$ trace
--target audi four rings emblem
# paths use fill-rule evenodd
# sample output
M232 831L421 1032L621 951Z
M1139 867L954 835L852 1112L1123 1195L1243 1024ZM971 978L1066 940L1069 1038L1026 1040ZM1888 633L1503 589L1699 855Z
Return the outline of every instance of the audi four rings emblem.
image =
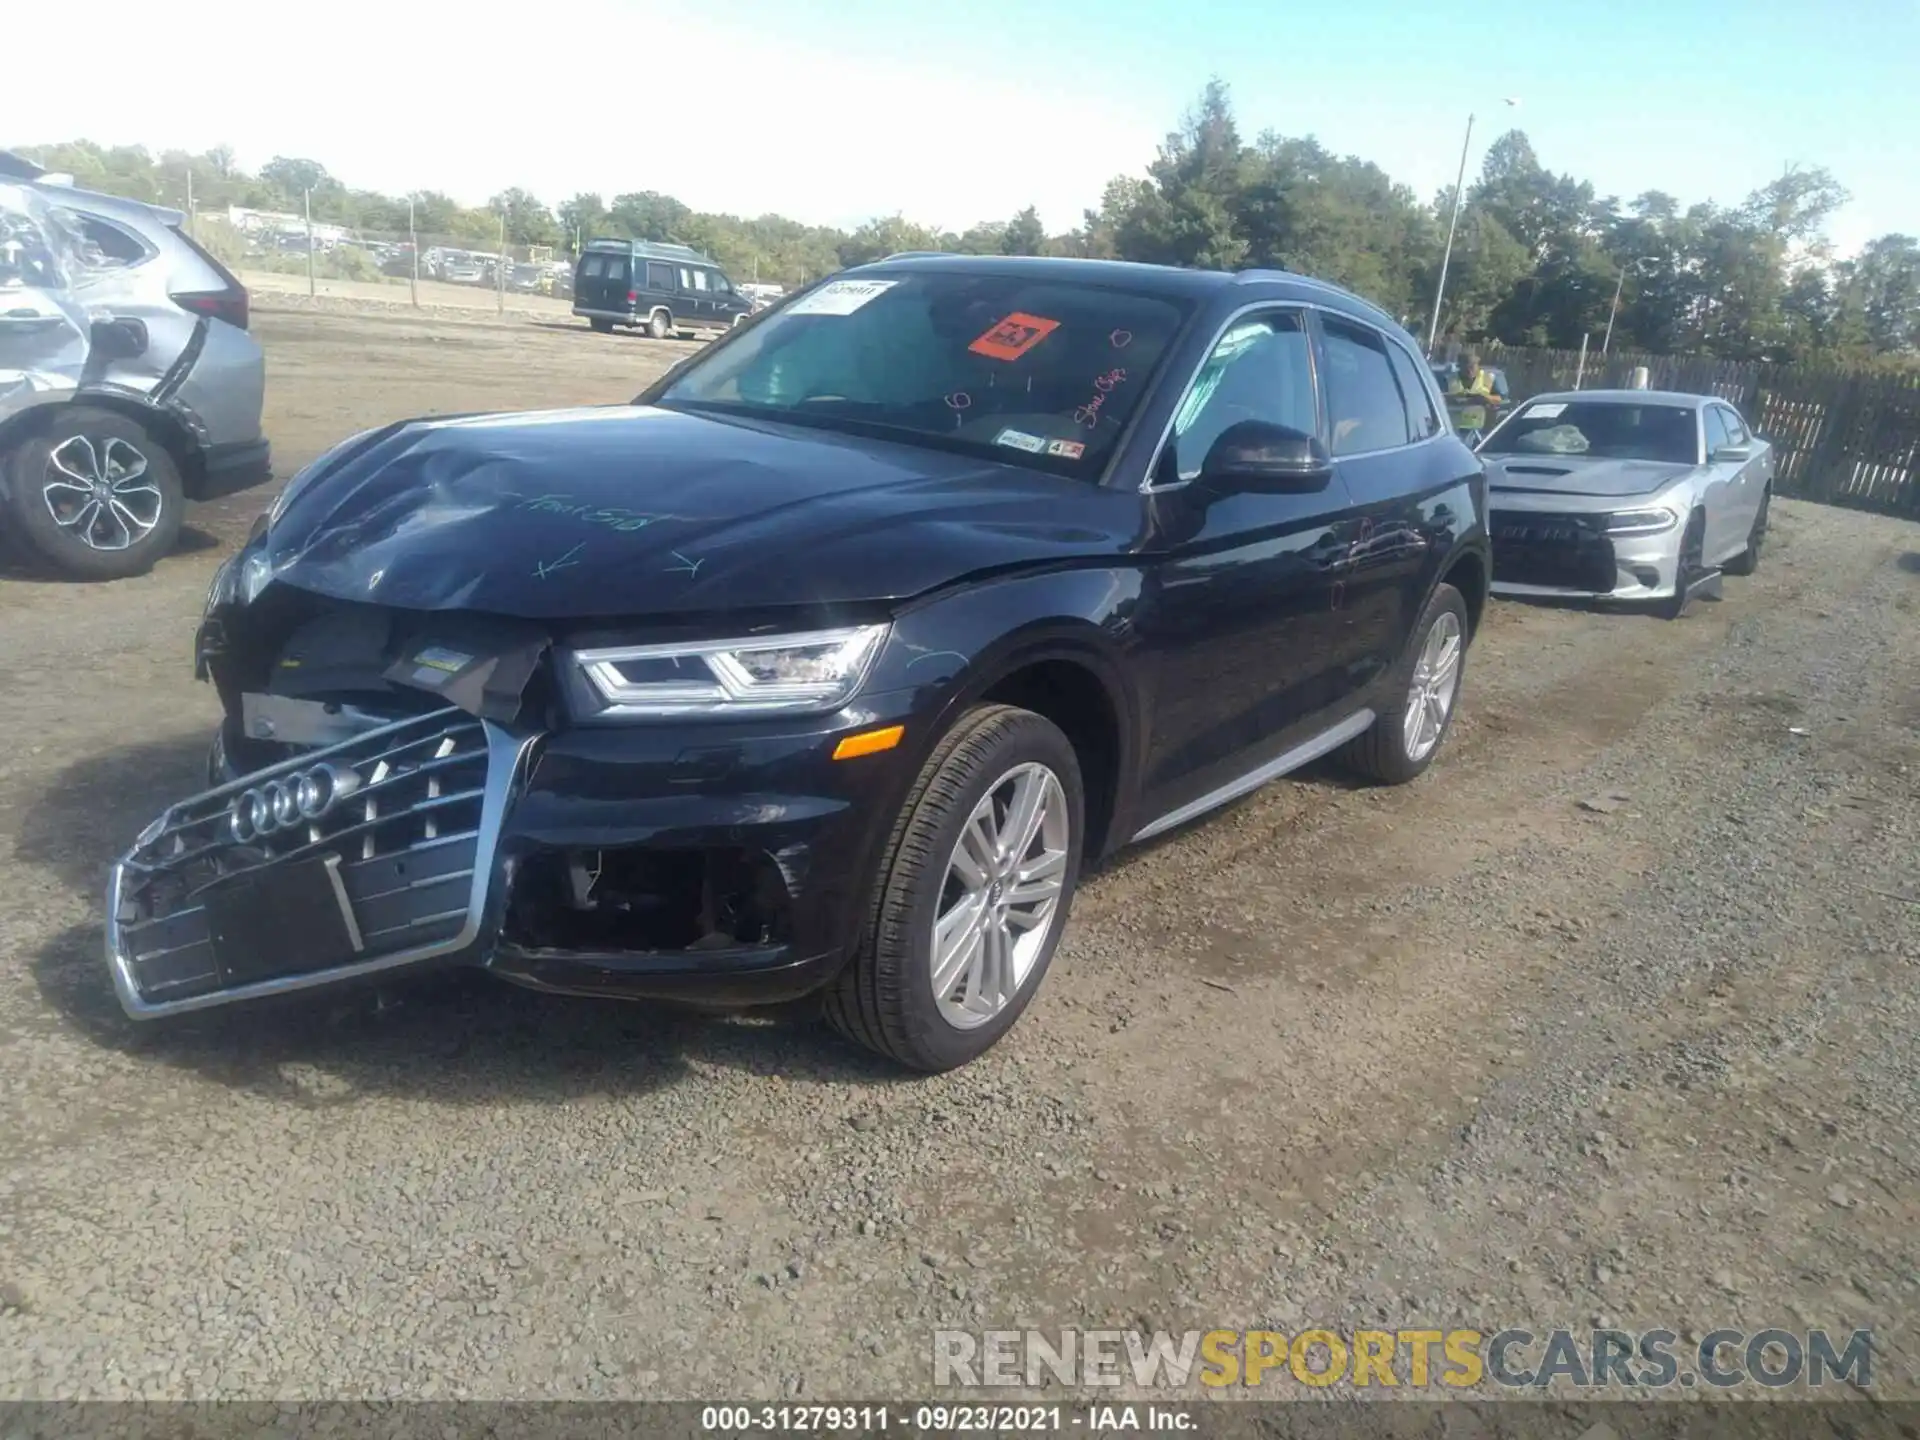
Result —
M228 830L236 842L264 839L302 824L320 821L338 801L359 788L360 778L356 771L327 763L241 792L228 805Z

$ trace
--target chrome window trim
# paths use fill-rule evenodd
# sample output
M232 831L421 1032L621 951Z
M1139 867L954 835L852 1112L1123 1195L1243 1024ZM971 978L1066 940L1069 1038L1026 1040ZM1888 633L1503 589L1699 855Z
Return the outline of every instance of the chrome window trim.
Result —
M1155 445L1138 490L1141 494L1164 494L1188 487L1193 480L1180 480L1158 485L1152 482L1171 439L1173 425L1187 396L1192 392L1207 361L1230 329L1248 316L1261 312L1286 309L1320 312L1373 331L1389 344L1401 343L1385 331L1334 306L1305 299L1270 298L1245 304L1231 312L1219 325L1183 387ZM1332 457L1338 462L1417 448L1448 438L1457 438L1450 423L1437 434L1404 444ZM1316 355L1313 360L1316 403L1324 405L1324 393ZM1431 378L1424 361L1416 359L1416 369L1429 375L1430 400L1434 397ZM1435 408L1443 417L1446 413L1443 402Z

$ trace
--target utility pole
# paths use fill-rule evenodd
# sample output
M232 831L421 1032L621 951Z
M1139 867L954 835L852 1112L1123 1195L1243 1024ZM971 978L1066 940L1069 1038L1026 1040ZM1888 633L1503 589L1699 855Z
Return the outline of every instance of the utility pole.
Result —
M1432 357L1451 256L1464 196L1464 175L1476 116L1469 113L1462 148L1447 237L1434 300L1427 345L1428 359ZM1518 107L1518 99L1507 98L1504 103L1510 107Z
M303 192L303 200L305 219L307 271L309 283L309 297L313 298L316 292L315 279L314 238L311 214L311 187Z
M418 309L419 250L415 214L415 197L409 194L409 245L411 261L410 272L410 294L412 307Z
M190 165L186 173L186 192L187 230L190 236L195 233L195 205L193 191L193 175Z
M506 287L506 270L508 266L506 216L503 210L500 220L499 256L496 268L497 294L497 313L504 315L504 299Z
M1624 281L1629 265L1623 265L1617 281L1610 308L1609 317L1605 331L1600 358L1605 359L1609 350L1611 337L1621 298Z
M1475 118L1470 112L1465 132L1447 236L1432 309L1426 355L1431 359L1433 353L1451 255L1464 193L1464 176Z

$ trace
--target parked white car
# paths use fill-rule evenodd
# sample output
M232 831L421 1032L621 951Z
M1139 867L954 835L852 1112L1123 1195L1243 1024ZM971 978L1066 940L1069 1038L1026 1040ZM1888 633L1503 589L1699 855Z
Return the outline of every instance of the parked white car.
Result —
M1734 406L1716 397L1642 390L1568 392L1533 397L1494 427L1478 449L1488 471L1494 594L1653 602L1676 618L1692 598L1717 584L1721 573L1747 575L1757 568L1766 532L1775 461L1771 444L1753 433Z

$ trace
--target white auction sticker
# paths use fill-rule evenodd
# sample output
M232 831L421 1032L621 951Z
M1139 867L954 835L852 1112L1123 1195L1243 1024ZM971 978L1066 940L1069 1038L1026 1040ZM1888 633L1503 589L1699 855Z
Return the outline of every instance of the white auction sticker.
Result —
M1035 454L1043 453L1047 448L1048 443L1045 438L1009 428L1001 430L995 438L995 443L1004 446Z
M1565 409L1567 405L1563 402L1547 403L1537 405L1528 410L1527 414L1528 418L1550 418L1560 415Z
M834 281L792 303L784 313L791 315L848 315L899 283L892 280L874 281Z

